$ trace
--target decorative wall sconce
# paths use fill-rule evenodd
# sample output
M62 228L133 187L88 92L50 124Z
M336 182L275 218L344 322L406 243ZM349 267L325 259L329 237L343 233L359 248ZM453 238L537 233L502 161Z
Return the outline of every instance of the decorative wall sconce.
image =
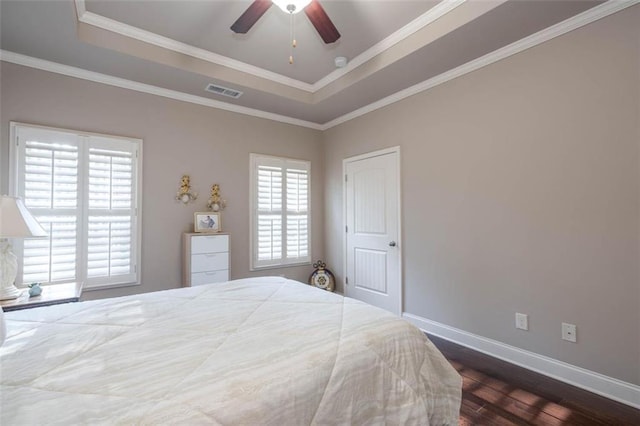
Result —
M226 200L221 199L220 194L220 187L218 184L214 184L211 189L211 196L207 203L208 208L213 211L216 212L223 210L226 206Z
M190 177L189 175L182 175L181 181L180 188L175 198L178 201L182 202L183 204L187 204L194 201L198 198L198 193L191 190Z

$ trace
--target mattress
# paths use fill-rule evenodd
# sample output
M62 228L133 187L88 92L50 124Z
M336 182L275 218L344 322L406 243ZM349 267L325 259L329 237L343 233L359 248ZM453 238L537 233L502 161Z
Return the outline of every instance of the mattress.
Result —
M257 278L108 299L66 304L5 313L8 335L0 350L0 424L150 424L283 425L353 425L374 424L457 425L460 405L461 378L423 333L412 325L378 308L294 281L276 277Z

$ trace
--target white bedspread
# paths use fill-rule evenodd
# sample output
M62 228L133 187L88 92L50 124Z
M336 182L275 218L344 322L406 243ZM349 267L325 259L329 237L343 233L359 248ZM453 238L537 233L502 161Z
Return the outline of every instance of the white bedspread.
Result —
M458 425L461 378L417 328L390 314L360 302L282 278L258 278L95 301L68 304L5 313L9 337L0 350L0 421L1 425L41 424L150 424L291 425L354 425L373 424Z

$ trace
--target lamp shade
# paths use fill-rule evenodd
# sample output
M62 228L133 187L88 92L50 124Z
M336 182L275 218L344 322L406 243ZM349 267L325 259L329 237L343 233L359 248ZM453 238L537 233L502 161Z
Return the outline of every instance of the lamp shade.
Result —
M18 198L2 195L0 199L0 237L5 238L23 238L46 237L47 233L30 213L20 198Z

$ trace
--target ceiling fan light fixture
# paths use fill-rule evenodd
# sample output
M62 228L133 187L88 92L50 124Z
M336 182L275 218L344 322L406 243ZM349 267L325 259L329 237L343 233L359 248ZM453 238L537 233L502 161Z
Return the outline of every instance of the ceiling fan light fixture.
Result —
M251 4L245 11L234 23L230 28L233 32L245 35L273 4L275 4L286 13L290 15L291 27L293 36L293 31L294 15L304 10L305 14L324 42L327 44L333 43L340 39L340 34L320 3L320 0L254 0Z
M276 5L283 11L286 13L296 14L303 10L307 6L311 3L312 0L272 0L272 3Z

